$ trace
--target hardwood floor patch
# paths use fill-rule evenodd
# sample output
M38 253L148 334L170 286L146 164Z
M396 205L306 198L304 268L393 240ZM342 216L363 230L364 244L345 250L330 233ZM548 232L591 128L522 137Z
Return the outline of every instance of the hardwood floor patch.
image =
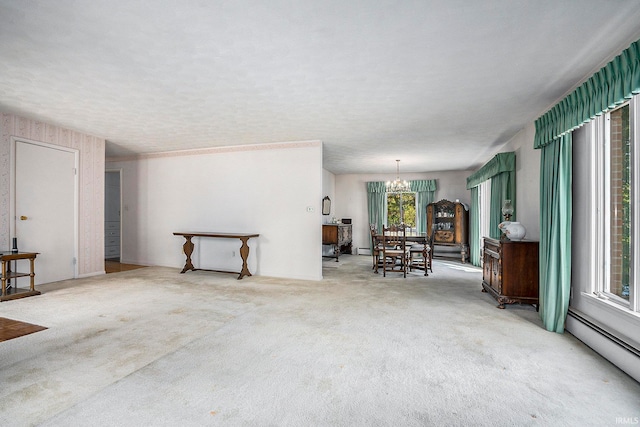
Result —
M127 271L148 267L143 265L126 264L111 260L105 260L105 271L107 274L111 273Z
M32 324L6 318L0 317L0 342L5 341L47 329L47 327Z

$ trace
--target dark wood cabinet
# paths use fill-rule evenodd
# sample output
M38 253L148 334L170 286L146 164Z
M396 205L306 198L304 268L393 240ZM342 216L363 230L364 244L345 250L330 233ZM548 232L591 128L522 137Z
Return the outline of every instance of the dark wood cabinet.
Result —
M446 200L442 200L427 205L427 230L433 232L434 255L437 254L437 246L454 246L459 247L462 263L466 262L468 255L468 210L466 206L459 202L453 202Z
M322 229L322 245L332 245L334 249L334 254L330 257L335 257L338 262L340 253L352 253L352 224L323 224Z
M485 237L483 248L483 292L489 292L498 302L498 308L504 308L506 304L521 303L532 304L539 308L539 274L538 270L539 264L539 243L535 241L503 241Z

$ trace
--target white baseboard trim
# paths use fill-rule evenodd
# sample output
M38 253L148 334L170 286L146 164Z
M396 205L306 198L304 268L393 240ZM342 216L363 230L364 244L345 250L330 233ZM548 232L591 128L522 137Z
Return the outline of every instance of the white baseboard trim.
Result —
M570 308L565 323L565 329L577 338L640 383L640 350L632 343L627 342L622 338L600 326L592 319L580 312Z
M78 278L84 278L96 276L106 274L106 271L103 270L103 271L88 273L78 275Z

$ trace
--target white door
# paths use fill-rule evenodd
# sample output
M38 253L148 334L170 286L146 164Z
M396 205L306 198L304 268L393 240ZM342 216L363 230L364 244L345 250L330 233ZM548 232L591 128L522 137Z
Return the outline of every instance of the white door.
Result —
M15 221L15 234L19 251L38 252L35 264L35 278L36 284L52 282L76 277L76 267L75 263L76 241L76 152L52 146L20 141L15 142Z

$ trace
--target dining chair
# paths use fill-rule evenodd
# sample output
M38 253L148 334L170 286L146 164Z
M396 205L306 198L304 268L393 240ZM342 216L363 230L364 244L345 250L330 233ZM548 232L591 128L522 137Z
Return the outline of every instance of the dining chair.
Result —
M388 227L383 227L382 258L383 276L386 277L386 272L402 272L404 277L406 278L410 257L410 251L406 244L406 227L403 223L399 225L392 225Z
M432 274L433 272L433 262L434 246L436 229L434 224L432 227L432 229L427 241L428 246L429 244L430 250L428 254L429 270Z
M433 272L432 267L432 248L429 242L429 238L425 243L414 243L409 247L410 253L409 272L415 269L424 271L424 275L428 277L428 271Z
M378 238L377 228L375 224L370 224L370 231L372 242L372 254L373 262L372 269L378 274L378 269L381 265L381 259L382 243L379 237Z
M433 273L432 267L433 253L433 241L435 230L433 228L430 234L426 239L424 243L417 243L410 245L410 255L409 272L414 269L423 270L425 276L428 276L427 270Z

